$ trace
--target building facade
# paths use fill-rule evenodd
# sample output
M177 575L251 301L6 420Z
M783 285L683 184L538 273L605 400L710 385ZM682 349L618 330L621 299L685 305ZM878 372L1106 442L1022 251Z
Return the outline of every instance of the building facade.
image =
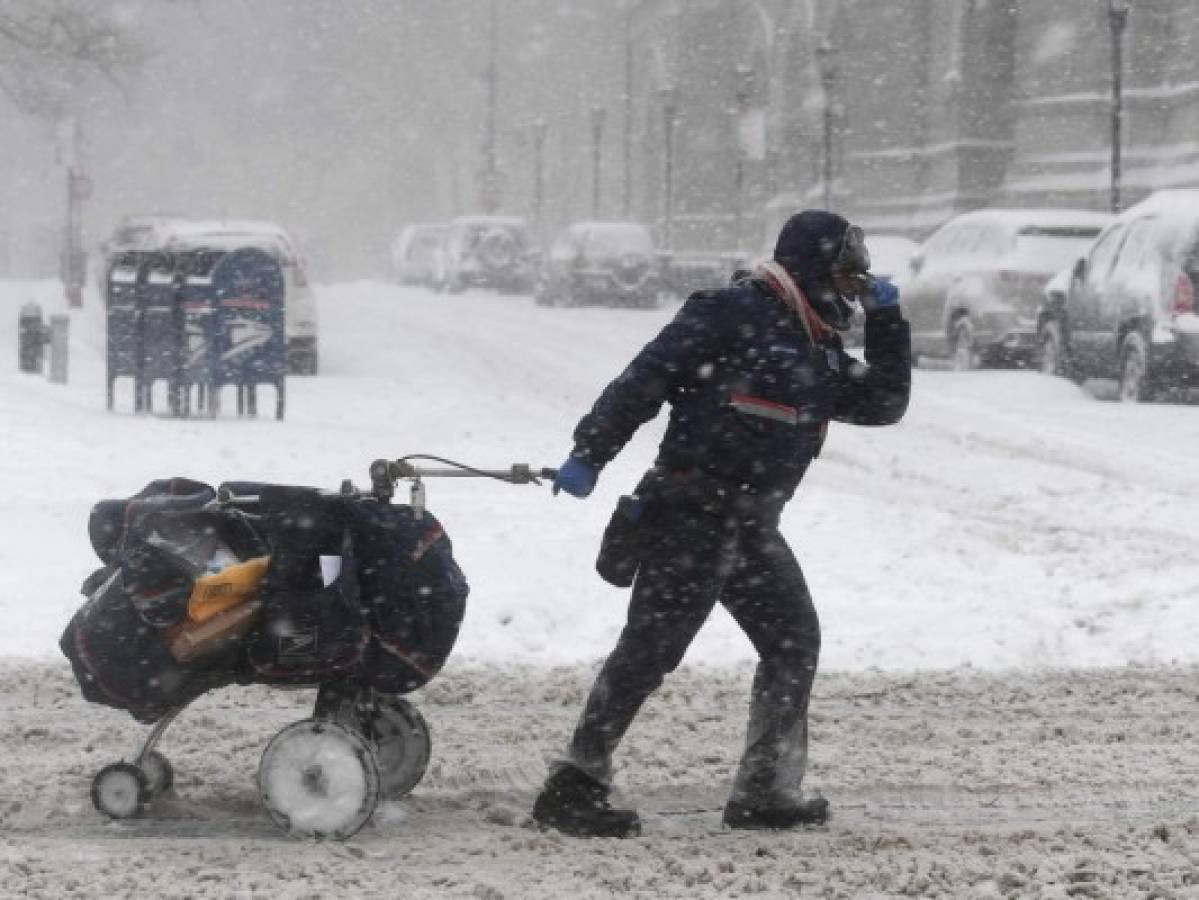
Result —
M1112 203L1113 23L1110 0L691 0L642 0L635 8L635 100L640 124L639 211L679 250L759 252L782 219L797 208L827 204L871 229L922 237L955 213L984 206L1065 206L1107 210ZM1126 206L1157 188L1199 184L1199 20L1192 0L1132 0L1123 33L1122 202ZM674 181L667 213L666 169Z

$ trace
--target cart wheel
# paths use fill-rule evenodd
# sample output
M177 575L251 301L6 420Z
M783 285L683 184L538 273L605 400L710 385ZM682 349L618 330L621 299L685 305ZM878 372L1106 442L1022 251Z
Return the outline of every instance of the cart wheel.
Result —
M358 731L373 745L380 770L382 797L392 800L399 799L411 792L425 774L431 755L431 732L421 713L404 696L381 694L367 689L354 695L334 685L325 685L318 696L314 716L319 719L330 719Z
M140 815L149 796L147 775L140 769L130 763L120 762L103 767L94 778L91 790L92 803L97 810L113 819L128 819Z
M360 733L335 722L310 719L291 724L274 736L263 753L258 770L258 783L264 806L274 822L292 837L344 840L356 833L371 818L380 796L379 770L374 751Z
M374 741L382 780L383 796L389 799L399 799L412 791L424 776L431 756L431 733L423 716L409 701L399 696L381 696L377 700L367 735Z
M156 797L172 788L174 781L174 774L173 767L167 758L157 750L151 750L143 756L140 767L146 778L148 785L147 789L150 797Z

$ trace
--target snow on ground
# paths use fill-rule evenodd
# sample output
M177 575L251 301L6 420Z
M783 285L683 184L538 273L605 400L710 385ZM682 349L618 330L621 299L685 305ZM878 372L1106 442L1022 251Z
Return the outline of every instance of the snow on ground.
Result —
M866 900L893 897L993 900L1181 900L1199 895L1199 773L1194 760L1198 669L1187 667L992 674L964 670L901 678L880 673L830 674L817 680L812 709L813 759L808 783L830 796L834 817L828 827L776 834L722 831L718 823L742 737L750 667L685 668L651 699L628 735L617 780L622 801L640 805L645 834L636 840L574 840L528 827L528 815L548 751L566 738L592 673L585 668L464 667L454 663L419 696L434 735L433 761L424 780L406 801L384 804L370 825L345 844L291 841L276 830L260 807L253 781L258 755L273 731L308 714L313 693L237 687L207 695L167 735L161 746L176 768L176 790L153 803L143 819L106 823L89 807L86 785L96 770L132 750L133 728L111 711L83 704L68 673L36 662L0 665L0 893L29 897L350 898L660 898L785 897Z
M1068 382L1021 371L958 373L920 370L909 414L899 426L874 430L833 425L829 443L784 518L784 529L805 567L825 628L823 666L836 669L1156 663L1199 660L1199 557L1193 549L1199 487L1199 406L1100 403ZM426 451L484 466L557 465L570 448L570 431L596 394L675 310L541 309L526 298L477 293L450 297L373 282L320 289L322 375L289 380L288 419L185 421L129 413L128 384L120 385L116 414L103 410L103 318L95 298L73 316L70 385L16 373L16 309L27 298L58 307L56 284L0 285L0 421L6 441L0 471L5 500L0 526L0 655L54 656L58 633L80 601L76 587L94 564L85 529L87 511L98 498L131 494L152 478L181 474L208 480L256 478L336 487L345 476L363 483L371 459ZM644 429L604 475L587 501L485 481L429 481L429 505L445 522L473 589L457 654L464 659L552 664L597 658L609 650L623 622L625 594L604 584L591 570L598 539L617 495L630 489L652 457L665 417ZM718 663L747 659L753 651L727 615L719 610L694 646L690 660Z
M824 622L824 671L813 694L810 787L832 798L830 826L777 835L720 831L719 818L743 735L751 649L721 611L700 636L685 666L650 700L622 748L616 787L642 810L646 835L637 841L573 841L529 828L527 813L549 757L565 742L599 657L613 644L626 599L591 572L597 540L613 503L651 460L661 423L643 430L584 503L537 488L460 480L429 483L430 504L447 525L474 589L458 650L441 676L414 697L435 733L431 770L408 800L385 804L351 843L316 845L284 839L263 812L253 780L257 758L275 730L310 713L313 692L233 688L201 698L160 745L176 766L176 787L137 820L107 823L88 804L88 784L102 765L130 755L144 731L122 714L83 702L55 642L80 600L76 587L94 564L84 525L93 501L130 494L154 477L255 478L335 486L347 475L362 481L372 458L427 451L486 466L559 463L578 415L673 310L540 310L526 298L451 296L367 283L326 287L321 295L323 375L290 381L288 419L185 421L130 414L126 385L118 413L103 410L103 325L95 299L73 316L72 381L65 387L16 373L16 307L29 298L58 306L55 284L0 285L0 490L0 791L0 891L30 896L297 897L781 897L1178 898L1199 896L1199 770L1195 769L1199 571L1193 532L1199 485L1199 407L1101 403L1068 383L1022 372L917 372L912 408L902 425L877 431L838 426L783 523L810 580Z

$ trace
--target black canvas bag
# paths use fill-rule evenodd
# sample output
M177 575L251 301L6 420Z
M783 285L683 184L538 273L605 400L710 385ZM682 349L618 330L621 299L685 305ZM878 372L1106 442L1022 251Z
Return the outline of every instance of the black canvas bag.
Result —
M358 501L347 506L349 530L354 550L361 603L371 625L372 637L362 677L380 691L400 694L423 686L440 670L455 645L470 589L452 554L452 545L440 522L425 510L418 517L410 506L382 504L372 501Z
M370 630L360 607L353 548L346 529L345 500L310 488L267 485L260 490L259 505L271 560L257 596L264 604L262 617L247 641L247 656L256 680L276 684L310 684L345 676L357 668L363 660L370 638ZM320 556L341 557L340 573L328 586L323 581Z
M633 582L640 563L644 545L647 538L645 523L645 500L634 495L626 495L620 497L603 535L595 569L604 580L617 587L629 587Z
M168 650L168 629L183 619L195 577L202 573L213 548L220 545L246 557L263 553L263 544L241 514L205 509L216 493L206 485L185 479L166 479L153 482L132 498L99 502L89 518L89 532L98 555L108 564L83 582L88 600L67 625L59 646L70 662L86 700L125 710L142 722L154 722L170 708L185 703L213 687L236 681L238 670L236 652L219 652L194 665L178 663Z

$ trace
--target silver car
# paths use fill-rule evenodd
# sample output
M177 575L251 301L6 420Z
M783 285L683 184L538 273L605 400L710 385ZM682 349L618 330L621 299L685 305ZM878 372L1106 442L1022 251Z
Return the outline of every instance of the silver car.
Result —
M958 216L939 228L911 259L909 276L902 283L903 308L912 328L914 354L950 358L957 370L1004 362L1028 363L1037 351L1037 316L1046 282L1065 265L1080 256L1111 219L1109 214L1065 209L985 209Z
M554 240L547 258L542 266L535 295L538 304L572 306L591 303L619 306L652 307L657 304L659 285L656 269L656 255L652 239L646 227L633 221L582 221L570 225Z

